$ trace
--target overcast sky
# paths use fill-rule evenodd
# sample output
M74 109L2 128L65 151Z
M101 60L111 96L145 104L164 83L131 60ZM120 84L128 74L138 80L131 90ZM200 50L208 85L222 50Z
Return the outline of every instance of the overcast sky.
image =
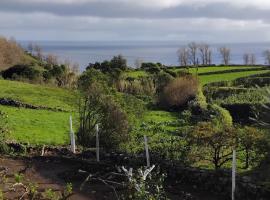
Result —
M90 41L95 40L153 40L202 41L223 43L224 42L259 42L270 41L270 0L0 0L0 35L8 37L12 36L19 40L61 40L65 41L84 40Z

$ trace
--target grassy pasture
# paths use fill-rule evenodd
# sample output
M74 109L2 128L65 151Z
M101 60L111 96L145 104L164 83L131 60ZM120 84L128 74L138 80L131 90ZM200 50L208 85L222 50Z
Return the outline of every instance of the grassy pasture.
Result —
M205 75L199 76L199 79L202 85L204 85L210 83L224 81L231 81L237 79L237 78L246 77L257 74L262 74L270 72L270 70L266 70L258 71L254 70L256 71L251 71L237 72L225 73L221 74Z
M217 66L215 67L198 67L198 71L197 68L189 68L188 70L189 72L194 74L199 73L218 72L221 71L226 71L240 69L244 69L242 70L249 69L255 69L260 68L262 67L246 66ZM182 71L184 70L180 68L175 68L174 71L179 72L177 71Z
M147 72L146 72L142 70L135 70L137 71L133 70L131 71L129 71L125 73L125 75L126 77L135 78L143 77L148 75Z
M44 110L34 110L30 109L18 108L6 106L0 106L0 110L8 114L8 118L9 128L11 129L10 138L15 140L19 142L23 142L33 144L39 144L62 145L68 143L69 135L69 113L61 112L56 112Z
M238 78L259 74L269 73L270 71L270 70L263 70L259 71L257 70L263 67L249 66L218 66L214 67L204 67L198 68L198 72L196 68L189 68L188 70L189 72L195 74L200 73L219 72L223 72L219 74L204 75L200 75L199 78L201 82L202 86L203 85L214 82L225 81L230 81L234 80ZM136 70L132 71L125 72L125 76L128 77L134 78L143 77L148 75L148 73L142 70ZM250 71L236 72L232 72L229 70L240 70L242 69L244 70L249 69L255 69ZM177 72L186 70L187 69L175 68L174 67L173 71ZM224 73L224 71L228 71L228 73Z
M73 110L75 99L75 97L74 92L63 89L58 88L32 84L14 81L2 80L0 80L0 98L8 98L20 101L24 103L31 104L37 106L42 106L50 108L60 108L66 110Z

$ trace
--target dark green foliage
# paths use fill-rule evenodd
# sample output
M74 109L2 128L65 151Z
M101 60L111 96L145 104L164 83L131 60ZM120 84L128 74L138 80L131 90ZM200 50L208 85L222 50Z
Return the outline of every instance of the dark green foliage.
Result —
M142 63L141 68L145 70L145 71L150 73L152 74L157 73L161 71L161 67L160 64L156 63Z
M78 141L82 146L87 147L92 147L95 143L95 128L96 124L100 124L100 141L103 149L118 149L121 142L126 140L128 136L129 127L127 115L113 99L111 95L112 90L108 87L106 75L99 71L94 69L90 69L85 72L79 79L79 88L81 91L81 95L79 105L80 125L78 133Z
M114 149L119 149L120 144L127 141L129 137L129 125L127 115L122 110L119 105L118 105L111 99L106 101L105 101L102 106L102 117L100 121L100 141L102 145L102 147L109 150Z
M111 59L110 63L111 61L111 68L115 69L119 69L123 71L127 69L127 60L121 55L117 55L119 56L115 56Z
M220 168L231 159L232 148L236 143L236 134L235 129L222 123L224 122L217 119L213 120L208 122L201 122L196 126L192 132L191 136L193 143L198 147L194 149L194 155L200 160L211 162L216 169Z
M93 68L99 70L104 73L111 73L109 74L115 77L119 77L121 73L121 72L127 70L128 66L127 65L127 60L121 55L117 55L119 56L115 56L109 61L106 60L100 63L99 62L93 63L95 64L90 63L86 68L86 70L89 70Z
M145 99L144 101L132 95L123 93L114 93L112 97L116 103L120 105L122 110L127 114L128 120L131 123L129 124L134 124L138 122L145 112L146 110L146 106L147 102Z
M83 73L80 77L78 81L78 88L83 92L87 91L88 87L92 84L96 82L98 82L103 88L107 88L105 87L108 86L108 77L104 74L98 70L91 68L93 69L89 69L84 72Z
M163 68L163 71L175 78L178 76L177 72L176 72L172 70L167 68Z
M38 79L41 77L41 72L34 67L36 66L20 65L16 65L2 72L2 75L4 79L16 79L14 80L21 79L27 79L31 80Z
M155 84L156 92L158 95L162 90L163 92L164 87L171 81L175 78L169 74L169 73L161 71L162 72L156 73L156 74L152 76Z
M5 141L6 143L7 136L9 132L8 124L7 122L7 118L8 116L4 113L1 111L0 112L0 154L4 153L8 153L9 149L10 148L6 145Z
M244 168L246 169L250 167L250 165L262 160L262 158L266 155L269 144L267 144L266 138L263 132L257 128L245 126L245 127L238 129L238 138L239 144L238 149L244 151L245 157L243 160L245 164Z

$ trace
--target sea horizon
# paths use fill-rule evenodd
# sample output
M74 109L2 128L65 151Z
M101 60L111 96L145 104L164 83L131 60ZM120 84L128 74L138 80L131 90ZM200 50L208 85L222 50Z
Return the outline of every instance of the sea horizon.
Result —
M106 60L110 60L113 56L121 54L125 59L126 57L129 67L135 67L135 61L139 59L144 62L159 62L168 66L175 66L179 65L177 53L178 49L188 44L188 42L178 41L101 41L30 41L22 40L18 41L25 49L30 42L38 45L42 48L45 55L50 53L58 56L60 61L68 60L75 63L78 63L82 72L85 69L89 63L100 62ZM265 64L265 60L262 52L270 48L270 42L252 42L218 43L207 43L212 47L213 55L213 64L221 64L221 58L218 51L219 47L225 46L231 49L231 64L243 64L243 55L246 53L253 53L256 57L256 64Z

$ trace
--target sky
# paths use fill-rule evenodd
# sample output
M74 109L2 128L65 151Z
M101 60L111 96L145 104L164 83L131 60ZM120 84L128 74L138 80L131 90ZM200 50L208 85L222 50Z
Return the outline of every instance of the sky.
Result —
M19 40L26 40L31 41L35 40L68 41L117 41L121 40L132 41L199 41L220 43L229 42L233 43L238 42L270 42L270 0L0 0L0 36L13 37Z

